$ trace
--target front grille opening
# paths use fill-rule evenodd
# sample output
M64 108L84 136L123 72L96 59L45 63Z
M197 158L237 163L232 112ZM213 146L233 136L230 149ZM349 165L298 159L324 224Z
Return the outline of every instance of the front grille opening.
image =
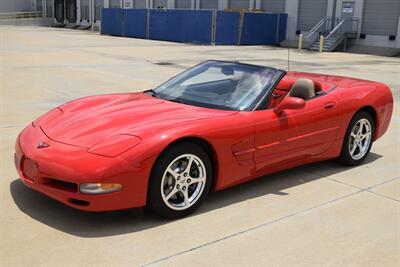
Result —
M21 162L19 163L20 171L24 179L28 180L31 182L33 182L34 181L37 175L37 163L31 159L27 157L23 156L21 159Z
M90 202L82 200L76 199L71 199L73 198L69 199L69 202L76 205L83 206L87 206L91 203Z
M51 178L43 178L42 181L44 185L57 189L66 191L71 192L77 192L78 188L77 184L76 183L68 182Z

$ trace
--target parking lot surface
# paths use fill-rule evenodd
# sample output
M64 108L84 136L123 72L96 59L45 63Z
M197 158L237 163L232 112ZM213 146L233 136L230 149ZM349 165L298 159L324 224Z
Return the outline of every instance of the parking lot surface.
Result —
M318 53L290 51L290 70L349 76L383 82L391 87L395 100L395 107L389 131L374 144L370 155L361 167L347 168L330 161L313 164L270 175L245 184L210 195L201 208L192 216L178 220L163 220L142 209L103 213L88 213L74 210L29 189L19 181L13 164L14 142L17 134L36 117L54 107L76 98L97 94L136 91L152 88L187 68L207 59L235 60L287 69L287 49L262 46L202 46L105 36L86 31L46 28L0 26L0 266L22 265L63 266L149 265L161 266L224 265L287 265L299 266L322 265L400 266L400 121L399 116L400 58L395 58L339 53Z

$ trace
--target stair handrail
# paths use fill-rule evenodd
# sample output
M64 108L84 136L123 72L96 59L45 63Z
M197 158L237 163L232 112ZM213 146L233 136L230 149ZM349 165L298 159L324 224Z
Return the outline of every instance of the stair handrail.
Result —
M340 23L325 37L323 38L326 40L330 38L334 33L335 35L337 31L338 33L339 29L341 29L343 27L345 20L346 19L342 19Z
M320 20L308 33L304 38L307 39L309 39L321 26L325 24L326 20L326 18L324 18Z

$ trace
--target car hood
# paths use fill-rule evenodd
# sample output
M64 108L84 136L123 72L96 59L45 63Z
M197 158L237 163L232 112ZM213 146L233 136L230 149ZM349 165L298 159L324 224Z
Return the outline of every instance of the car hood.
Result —
M38 125L48 137L56 141L72 145L89 148L103 139L114 135L123 134L132 134L140 137L145 132L155 132L163 128L185 122L203 119L232 115L238 112L232 111L217 110L186 105L160 99L141 93L133 93L131 94L113 94L88 97L76 100L59 107L57 116L49 116L50 118L46 120L41 120Z

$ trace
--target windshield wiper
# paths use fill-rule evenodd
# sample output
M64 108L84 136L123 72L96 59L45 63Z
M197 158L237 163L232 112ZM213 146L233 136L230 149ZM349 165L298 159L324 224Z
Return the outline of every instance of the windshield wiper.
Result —
M184 104L185 104L182 100L175 98L162 98L165 100L177 103Z
M158 95L158 93L152 89L150 89L143 92L146 93L154 97L157 97Z
M169 98L161 97L157 92L152 89L150 89L143 92L147 94L148 94L154 97L169 101L183 104L185 103L181 100L176 98Z

